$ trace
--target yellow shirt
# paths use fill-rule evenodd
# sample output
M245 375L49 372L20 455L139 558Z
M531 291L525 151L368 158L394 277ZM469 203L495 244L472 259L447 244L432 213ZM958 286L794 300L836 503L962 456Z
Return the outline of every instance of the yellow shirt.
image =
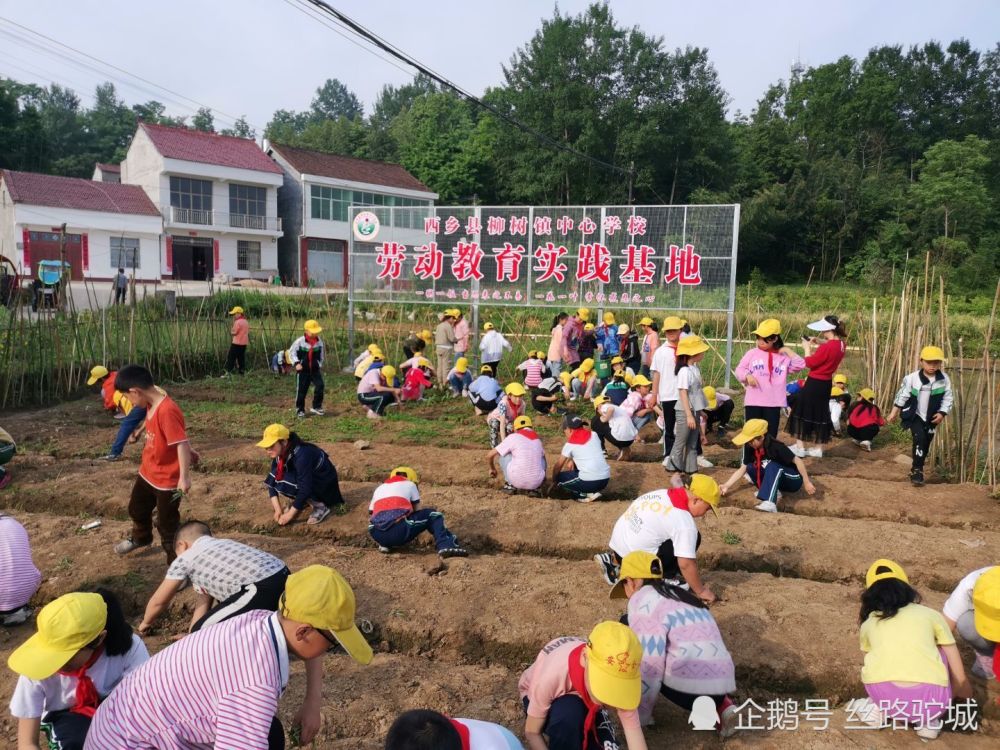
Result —
M359 378L364 376L367 371L374 360L374 356L369 355L357 366L354 372L355 376Z
M860 628L860 648L866 654L862 671L862 681L866 684L886 682L910 682L945 686L949 684L948 671L938 650L942 646L955 644L955 640L942 614L920 604L910 604L902 608L893 618L883 619L873 612Z

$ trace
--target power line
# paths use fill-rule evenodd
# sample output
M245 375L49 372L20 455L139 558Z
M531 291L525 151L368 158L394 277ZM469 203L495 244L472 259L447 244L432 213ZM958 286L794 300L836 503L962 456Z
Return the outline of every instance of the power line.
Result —
M609 170L625 175L631 174L628 170L577 150L520 121L463 89L448 79L429 68L322 0L304 0L315 6L322 12L336 19L356 34L386 52L474 104L490 112L502 120L514 126L545 144Z

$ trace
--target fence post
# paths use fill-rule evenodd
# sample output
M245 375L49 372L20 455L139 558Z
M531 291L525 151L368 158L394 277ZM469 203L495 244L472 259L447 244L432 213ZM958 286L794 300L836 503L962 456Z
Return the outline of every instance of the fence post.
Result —
M731 257L730 280L730 287L727 320L727 333L725 387L729 389L731 381L734 328L735 302L738 243L740 214L740 204L734 204L732 253Z

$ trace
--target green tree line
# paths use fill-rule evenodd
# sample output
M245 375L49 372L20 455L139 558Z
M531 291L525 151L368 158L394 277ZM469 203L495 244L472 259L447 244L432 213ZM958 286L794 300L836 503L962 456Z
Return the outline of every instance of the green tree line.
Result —
M263 134L274 142L401 164L449 203L612 204L634 204L741 202L740 271L747 275L754 269L773 280L854 280L881 285L909 263L922 263L925 254L958 285L970 290L994 285L1000 266L1000 46L986 51L974 50L966 40L873 48L861 61L846 56L830 63L795 71L767 88L749 114L726 115L729 102L706 48L668 48L663 39L618 23L605 3L595 3L577 16L554 12L503 67L503 83L482 94L489 105L593 161L554 147L420 76L402 86L385 85L366 112L362 101L336 78L325 80L306 109L276 111ZM95 161L121 159L137 119L174 122L157 102L129 107L118 100L110 83L98 88L95 106L84 111L73 93L54 85L43 89L0 80L0 165L86 176ZM206 110L194 115L189 126L213 130L212 114ZM254 138L244 119L228 132Z

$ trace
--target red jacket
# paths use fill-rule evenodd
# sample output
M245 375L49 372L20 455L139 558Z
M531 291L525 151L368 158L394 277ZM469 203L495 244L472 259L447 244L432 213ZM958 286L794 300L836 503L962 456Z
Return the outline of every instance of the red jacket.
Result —
M842 340L832 339L822 344L811 356L805 358L806 366L810 369L809 377L815 380L821 380L830 381L836 373L844 357L846 350L846 345Z
M864 428L872 425L876 425L880 427L886 424L877 405L862 400L858 400L851 408L848 419L850 425L856 428Z

